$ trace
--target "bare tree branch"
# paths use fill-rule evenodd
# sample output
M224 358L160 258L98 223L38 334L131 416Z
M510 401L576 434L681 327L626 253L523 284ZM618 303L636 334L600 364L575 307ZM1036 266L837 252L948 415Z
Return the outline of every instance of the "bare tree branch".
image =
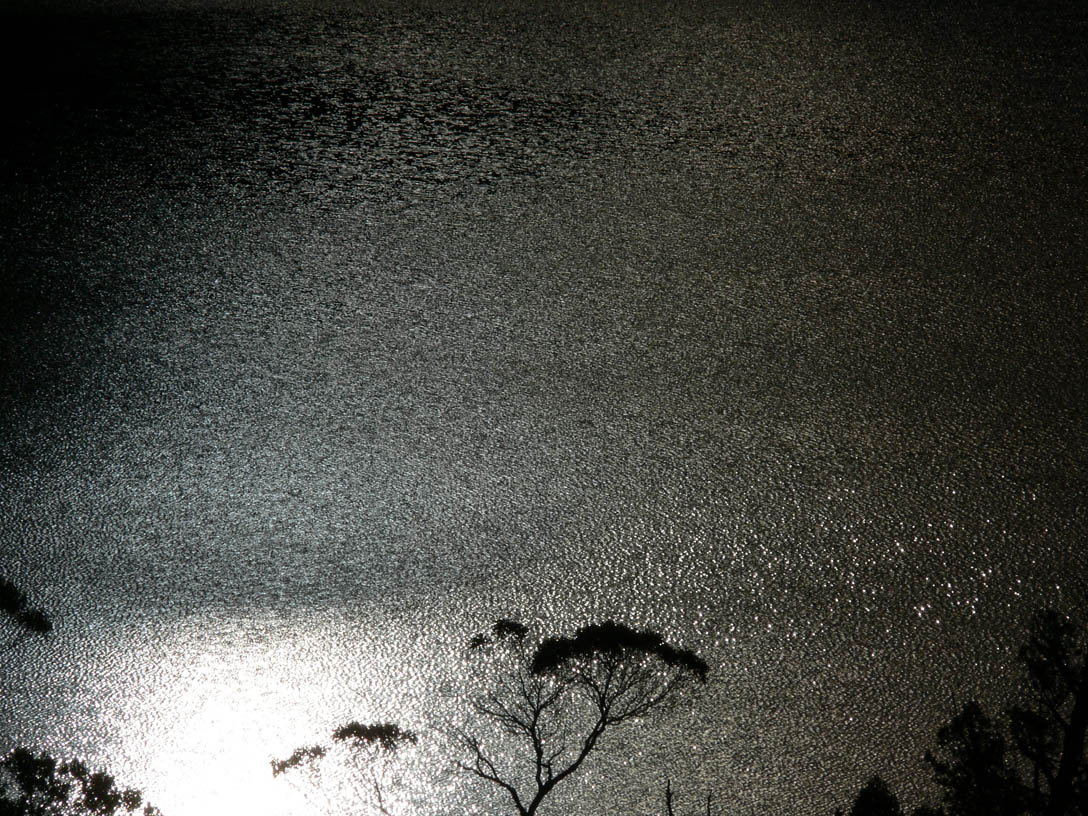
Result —
M523 746L528 766L521 776L507 769L500 769L483 748L479 736L460 730L459 740L471 759L457 765L464 771L505 791L520 816L533 816L546 798L564 781L578 772L609 729L628 721L644 717L665 706L689 680L705 681L707 666L696 654L671 647L657 633L637 631L613 622L581 628L573 638L549 638L536 645L532 651L506 652L513 660L512 673L500 681L498 689L487 692L471 704L472 711L494 730ZM522 647L527 629L514 627L513 621L502 621L493 628L494 638L482 635L472 638L469 651L479 653L504 642L509 645L513 637L499 638L500 630L516 632L516 644Z

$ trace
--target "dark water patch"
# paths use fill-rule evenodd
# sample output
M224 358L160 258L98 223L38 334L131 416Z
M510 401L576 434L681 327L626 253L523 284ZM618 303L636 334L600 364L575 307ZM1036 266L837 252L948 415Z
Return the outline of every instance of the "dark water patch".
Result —
M0 172L31 185L34 177L76 172L108 181L136 173L146 186L165 192L217 184L246 188L341 189L354 195L381 194L401 188L407 200L413 190L459 182L482 186L563 166L566 157L581 158L602 152L608 106L592 90L524 83L465 64L456 21L359 13L349 20L312 14L205 12L13 17L7 29L7 68L25 78L11 98L12 123L3 140L10 146ZM411 54L417 40L438 53ZM504 44L481 42L482 50L501 51Z

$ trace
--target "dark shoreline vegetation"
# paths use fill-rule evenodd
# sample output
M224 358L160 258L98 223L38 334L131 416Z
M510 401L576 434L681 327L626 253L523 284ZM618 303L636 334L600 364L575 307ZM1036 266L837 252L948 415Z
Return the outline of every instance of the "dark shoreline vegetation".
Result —
M605 734L630 722L664 711L685 694L696 693L708 678L709 666L697 653L669 644L658 634L611 621L583 626L572 636L535 637L526 624L503 618L467 641L465 650L491 684L472 701L467 724L451 727L445 736L457 752L452 765L475 783L498 792L507 813L528 816L547 811L548 796L564 781L577 774ZM941 803L918 805L910 816L1088 816L1088 625L1056 610L1042 610L1032 620L1019 654L1022 675L1017 703L995 715L987 714L976 701L967 701L937 733L934 748L925 752L922 765L941 792ZM110 773L90 770L80 759L60 760L47 753L18 746L0 758L0 816L109 816L126 813L161 816L137 789L120 788ZM334 730L331 743L300 747L284 760L271 759L271 776L289 775L340 755L356 775L358 792L367 812L399 816L389 792L398 785L398 754L419 742L420 736L394 723L349 723ZM0 649L17 649L28 637L48 637L54 628L47 612L29 605L25 592L0 575ZM905 816L907 812L882 777L874 774L859 791L848 811L838 809L835 816ZM522 778L499 759L512 753L528 763L532 773ZM663 816L677 816L671 779L662 787ZM712 809L713 794L708 792L701 815L725 816L727 809Z

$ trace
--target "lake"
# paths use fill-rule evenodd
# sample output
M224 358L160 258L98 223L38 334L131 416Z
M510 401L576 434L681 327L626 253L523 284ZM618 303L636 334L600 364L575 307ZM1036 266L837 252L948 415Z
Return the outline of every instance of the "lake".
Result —
M551 813L660 814L666 776L693 813L709 791L723 813L831 813L879 772L911 808L932 794L920 756L959 702L976 696L995 709L1008 699L1027 619L1041 605L1088 613L1084 499L1086 120L1085 10L1072 3L652 2L146 2L8 6L2 28L11 113L0 163L1 350L0 569L54 617L55 634L0 653L0 749L23 744L107 766L171 816L340 812L354 794L348 776L273 778L268 764L349 720L402 722L422 737L405 761L396 805L416 814L501 812L492 793L451 773L444 731L478 680L463 647L498 617L520 618L548 635L608 617L657 630L710 661L711 683L664 715L611 736Z

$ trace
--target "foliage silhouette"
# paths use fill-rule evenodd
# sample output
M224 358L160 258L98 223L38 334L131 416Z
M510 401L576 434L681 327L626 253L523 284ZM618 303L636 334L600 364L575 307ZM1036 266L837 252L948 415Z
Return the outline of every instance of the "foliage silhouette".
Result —
M944 803L949 816L1088 816L1088 760L1085 737L1088 726L1088 630L1072 617L1047 609L1034 616L1027 641L1018 654L1024 670L1024 703L1007 709L1005 729L985 716L978 704L970 701L938 734L938 753L927 753L926 760L934 770L934 779L944 790Z
M1017 777L1007 760L1005 740L996 727L975 702L968 702L952 720L938 731L936 751L926 751L925 761L932 768L934 781L944 789L945 808L953 816L1012 816L1023 811Z
M53 630L52 622L47 613L40 609L29 607L25 593L7 578L0 576L0 611L16 629L15 635L4 646L9 649L14 647L26 637L33 635L47 635Z
M364 724L354 721L334 729L332 736L334 746L315 745L297 748L286 760L271 760L273 777L291 770L306 767L313 768L339 744L350 749L349 762L366 781L373 808L386 816L392 816L387 799L387 790L392 757L403 747L417 742L416 734L391 723Z
M1088 625L1053 610L1044 610L1033 618L1028 641L1020 650L1019 657L1025 668L1028 699L1025 706L1014 706L1008 712L1012 740L1026 763L1030 781L1025 786L1025 796L1032 812L1045 816L1088 815L1088 756L1086 752L1086 734L1088 730Z
M969 701L938 731L936 748L925 753L925 761L942 792L943 808L925 805L914 810L914 816L1088 816L1088 756L1085 736L1088 731L1088 628L1073 617L1047 609L1034 615L1025 645L1018 651L1023 670L1023 702L1008 709L1001 720L990 719L977 702Z
M708 671L707 663L691 651L677 649L665 643L661 635L648 631L637 631L612 621L580 628L574 638L549 638L542 642L534 655L531 670L535 675L548 674L558 675L576 666L601 660L608 661L621 660L633 653L657 656L666 666L680 668L704 682Z
M859 792L849 812L849 816L904 816L898 798L891 791L885 781L879 776L872 776Z
M493 624L490 635L481 633L474 635L470 640L468 645L470 650L476 650L512 639L519 641L523 640L528 631L528 627L521 623L510 619L499 619Z
M505 665L495 688L478 697L471 708L482 727L492 727L524 765L520 768L499 765L497 749L486 747L478 729L459 728L454 735L470 759L457 763L464 772L503 791L519 816L533 816L556 787L578 771L606 732L621 724L645 716L668 705L685 686L706 681L709 666L694 652L674 648L655 632L637 631L613 621L582 627L573 638L552 637L534 645L526 640L527 626L501 619L492 627L490 635L477 635L469 641L470 652L478 652L490 646L488 653Z
M133 813L144 803L140 790L118 788L113 777L105 772L92 772L82 761L59 762L47 753L35 754L24 748L16 748L0 759L0 816L110 816L121 812ZM146 802L141 812L146 816L161 816L159 810Z
M389 723L369 725L364 725L354 721L336 729L333 733L333 739L340 742L350 741L358 748L365 748L371 746L377 746L386 751L393 752L406 743L414 743L418 740L413 733L401 729L398 725Z
M324 746L318 745L307 747L301 747L297 749L285 760L271 760L273 776L277 776L290 769L298 767L306 762L319 759L327 754L327 750Z
M0 816L109 816L121 812L134 813L143 804L142 813L146 816L161 816L160 811L149 803L144 803L142 793L134 788L118 788L113 776L103 771L92 771L80 760L61 762L45 752L36 754L24 747L16 747L0 758ZM0 575L0 610L18 629L18 634L4 646L11 649L29 635L48 635L54 627L46 611L28 606L25 594L13 583Z

